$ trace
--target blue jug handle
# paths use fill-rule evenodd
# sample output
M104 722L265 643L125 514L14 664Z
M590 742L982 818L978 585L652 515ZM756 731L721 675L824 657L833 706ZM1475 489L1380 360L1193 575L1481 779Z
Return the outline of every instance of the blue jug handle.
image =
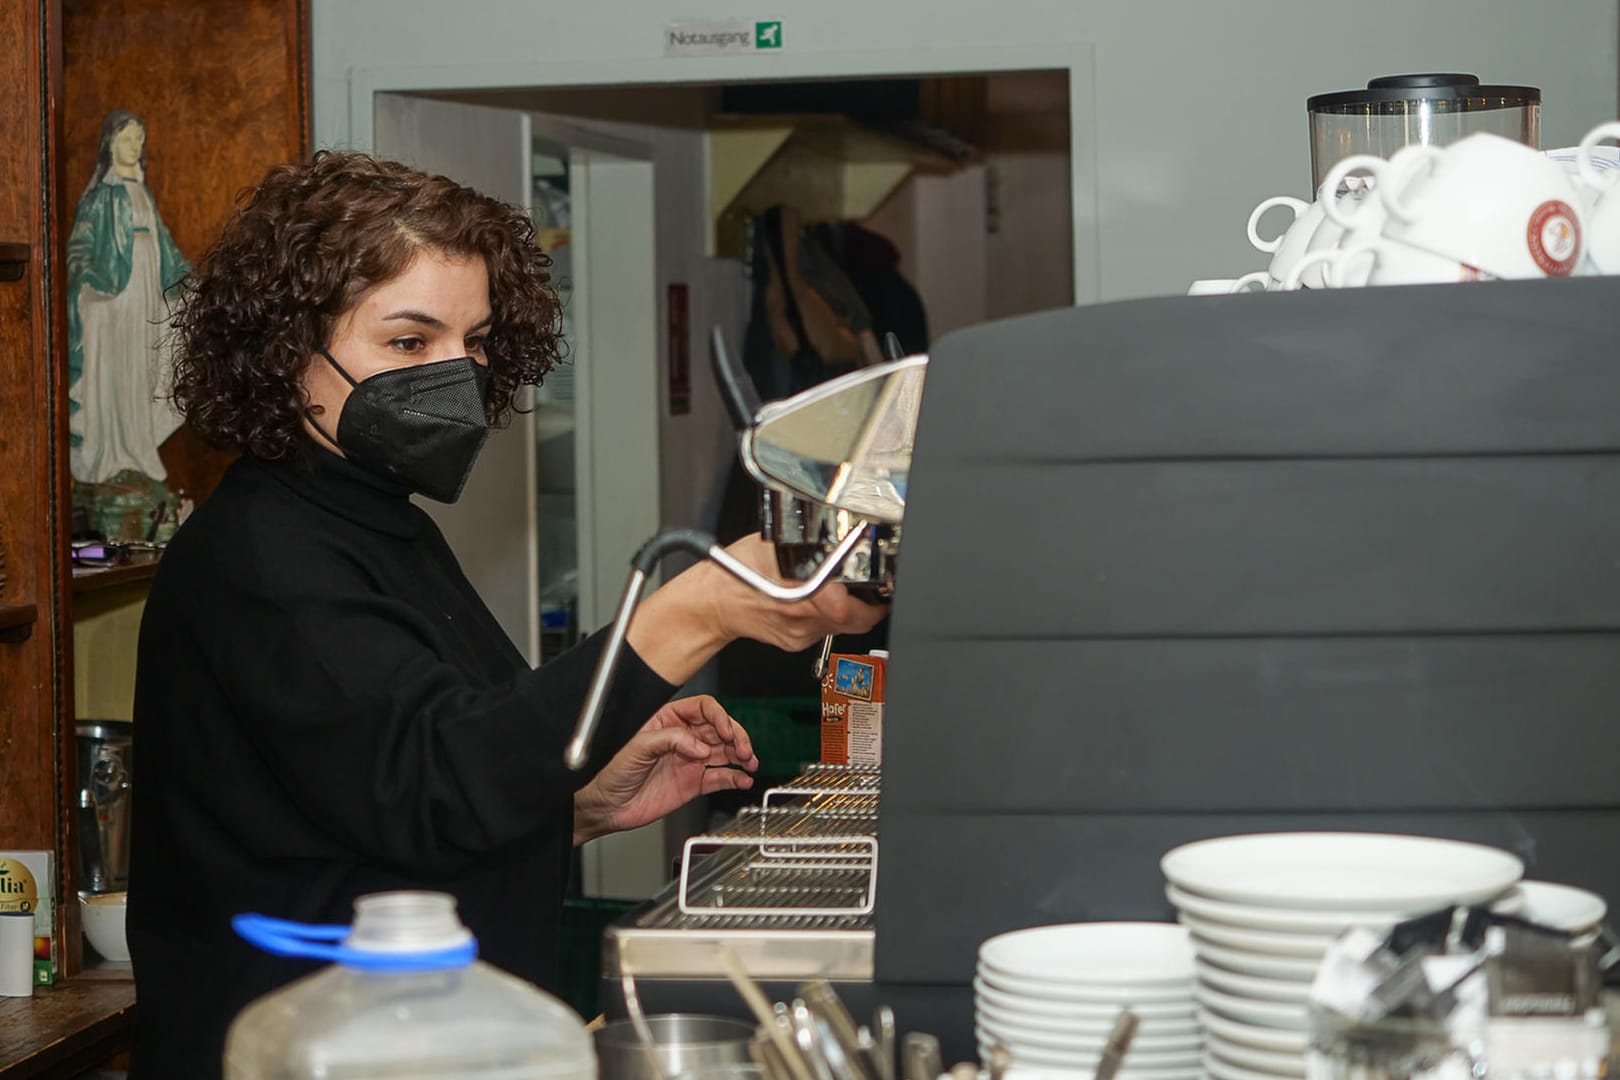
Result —
M463 968L477 958L477 945L475 939L447 949L406 952L385 952L355 948L339 943L349 936L349 926L308 924L251 913L233 916L232 927L239 936L264 951L279 956L331 961L355 969L381 973L410 973Z

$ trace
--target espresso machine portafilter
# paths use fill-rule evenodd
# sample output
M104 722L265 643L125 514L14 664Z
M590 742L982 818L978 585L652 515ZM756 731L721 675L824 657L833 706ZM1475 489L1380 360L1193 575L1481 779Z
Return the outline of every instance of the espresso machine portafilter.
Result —
M734 364L718 328L711 337L715 375L738 434L738 455L748 473L761 485L761 530L775 545L779 581L765 576L730 555L712 536L690 529L665 529L643 545L636 555L564 760L571 769L582 769L645 582L664 557L678 550L709 559L752 588L781 602L807 599L830 582L842 583L858 596L873 602L886 601L893 592L910 462L928 357L897 358L843 375L782 400L761 404L750 377ZM824 664L832 639L827 639L817 668Z

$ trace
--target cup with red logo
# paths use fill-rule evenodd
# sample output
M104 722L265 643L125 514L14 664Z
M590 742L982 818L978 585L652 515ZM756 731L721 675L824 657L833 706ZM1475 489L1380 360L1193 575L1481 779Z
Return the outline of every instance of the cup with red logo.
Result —
M1404 168L1389 170L1376 188L1388 215L1382 229L1383 238L1464 264L1494 278L1566 277L1574 274L1582 261L1587 228L1583 200L1577 181L1560 165L1523 144L1486 132L1466 137L1443 150L1412 156Z

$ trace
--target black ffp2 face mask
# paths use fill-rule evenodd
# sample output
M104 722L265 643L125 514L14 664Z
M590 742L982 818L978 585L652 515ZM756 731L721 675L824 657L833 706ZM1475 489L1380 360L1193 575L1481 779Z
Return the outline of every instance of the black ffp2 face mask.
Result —
M324 348L320 353L352 387L332 440L353 463L436 501L453 504L459 497L489 431L485 403L490 371L470 356L387 370L356 382Z

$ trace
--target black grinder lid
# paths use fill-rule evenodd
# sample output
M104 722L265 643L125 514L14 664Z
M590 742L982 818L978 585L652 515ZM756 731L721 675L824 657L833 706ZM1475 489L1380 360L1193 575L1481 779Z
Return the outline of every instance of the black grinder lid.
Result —
M1376 112L1393 103L1403 102L1449 100L1454 111L1518 108L1539 105L1542 96L1538 87L1482 84L1477 76L1460 73L1420 73L1379 77L1371 80L1365 89L1320 94L1307 98L1307 110L1313 113L1353 113Z

